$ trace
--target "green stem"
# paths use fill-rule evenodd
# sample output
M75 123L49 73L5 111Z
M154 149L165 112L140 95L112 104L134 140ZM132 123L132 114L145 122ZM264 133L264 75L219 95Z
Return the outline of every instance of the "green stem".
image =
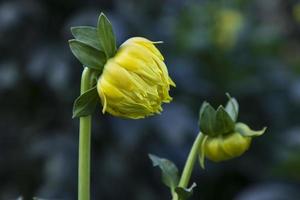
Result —
M78 174L78 200L90 200L90 160L91 138L91 116L87 116L83 117L80 117L79 138L79 153ZM91 88L91 76L92 72L88 68L84 68L84 69L82 73L81 84L81 89L80 93L82 94L86 91Z
M203 135L199 133L196 138L191 149L184 167L178 186L179 187L187 188L195 163L196 160L200 150L201 144L203 140ZM173 198L173 200L178 200L178 196L175 194Z

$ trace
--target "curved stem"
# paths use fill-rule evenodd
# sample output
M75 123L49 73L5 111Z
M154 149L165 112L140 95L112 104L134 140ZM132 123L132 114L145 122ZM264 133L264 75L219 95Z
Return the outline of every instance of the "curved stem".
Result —
M203 139L203 135L199 133L196 138L191 149L184 167L178 186L179 187L187 188L195 163L196 160L199 153L200 149ZM173 200L178 200L178 197L175 193Z
M79 138L79 150L78 171L78 200L90 200L90 163L91 129L91 116L87 116L83 117L80 117ZM81 88L80 93L82 94L86 91L91 88L91 74L92 74L91 70L85 67L82 73L81 84Z

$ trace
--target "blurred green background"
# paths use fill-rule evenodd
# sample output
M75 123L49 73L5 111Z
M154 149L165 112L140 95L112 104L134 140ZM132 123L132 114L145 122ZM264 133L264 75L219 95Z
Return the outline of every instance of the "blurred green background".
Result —
M171 91L174 101L165 106L162 114L142 120L124 120L101 114L100 106L93 119L92 154L92 199L115 200L119 199L138 200L155 200L170 199L168 189L161 183L159 170L153 167L146 154L151 153L173 160L182 169L190 147L199 129L197 125L198 110L204 99L216 106L227 101L225 91L237 98L241 106L239 119L257 130L267 125L268 129L264 136L255 139L249 151L241 157L219 164L207 161L206 170L201 170L198 164L195 169L192 181L198 184L192 199L210 200L300 200L300 12L300 1L292 0L188 0L102 0L2 0L0 6L0 200L11 200L23 196L25 200L37 197L53 200L75 200L77 193L77 163L78 119L71 120L73 100L79 95L80 76L82 69L80 64L71 54L67 41L71 38L70 27L81 25L95 25L99 14L102 10L112 22L119 44L129 37L136 36L143 36L153 40L163 40L164 44L158 45L164 55L171 76L178 86Z

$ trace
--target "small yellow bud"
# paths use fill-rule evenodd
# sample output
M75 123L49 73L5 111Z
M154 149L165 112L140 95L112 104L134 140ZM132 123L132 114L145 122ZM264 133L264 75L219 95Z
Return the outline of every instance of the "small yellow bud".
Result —
M300 3L298 3L294 5L293 8L293 12L292 10L293 14L292 12L294 18L298 24L299 22L300 24Z
M217 18L218 20L216 24L216 30L215 41L218 46L225 49L229 49L233 47L237 39L238 35L241 30L243 26L244 21L244 17L243 16L239 11L231 9L224 9L219 12Z
M243 154L249 148L252 138L250 137L242 136L239 132L235 132L228 135L222 136L224 135L220 135L216 137L208 137L204 144L205 156L209 159L216 162L222 161L234 158L239 156Z
M116 55L108 60L104 67L103 72L99 79L98 78L97 88L103 107L103 113L107 112L115 116L137 119L152 115L162 111L161 103L169 103L172 99L169 95L170 85L175 87L175 84L169 76L167 68L164 62L164 59L159 50L155 47L154 42L144 38L138 37L133 37L124 42L117 51Z

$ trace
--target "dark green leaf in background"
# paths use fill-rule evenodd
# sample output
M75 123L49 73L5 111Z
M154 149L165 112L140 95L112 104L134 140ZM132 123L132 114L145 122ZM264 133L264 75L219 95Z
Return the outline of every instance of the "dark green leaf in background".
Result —
M75 27L72 27L71 29L72 35L73 35L75 39L88 45L91 46L96 49L101 51L102 50L99 38L97 33L97 29L96 27L86 26L79 26Z
M78 117L87 116L93 114L93 113L98 102L100 101L96 87L97 86L95 86L78 97L75 101L73 107L73 118Z
M106 16L102 13L101 13L98 20L97 31L101 46L105 53L107 57L108 58L109 58L115 55L116 49L116 41L112 26L110 22Z
M90 68L97 70L102 70L104 65L106 61L106 58L103 52L96 49L82 42L75 39L71 39L73 40L69 40L69 42L70 48L75 57L84 65Z

